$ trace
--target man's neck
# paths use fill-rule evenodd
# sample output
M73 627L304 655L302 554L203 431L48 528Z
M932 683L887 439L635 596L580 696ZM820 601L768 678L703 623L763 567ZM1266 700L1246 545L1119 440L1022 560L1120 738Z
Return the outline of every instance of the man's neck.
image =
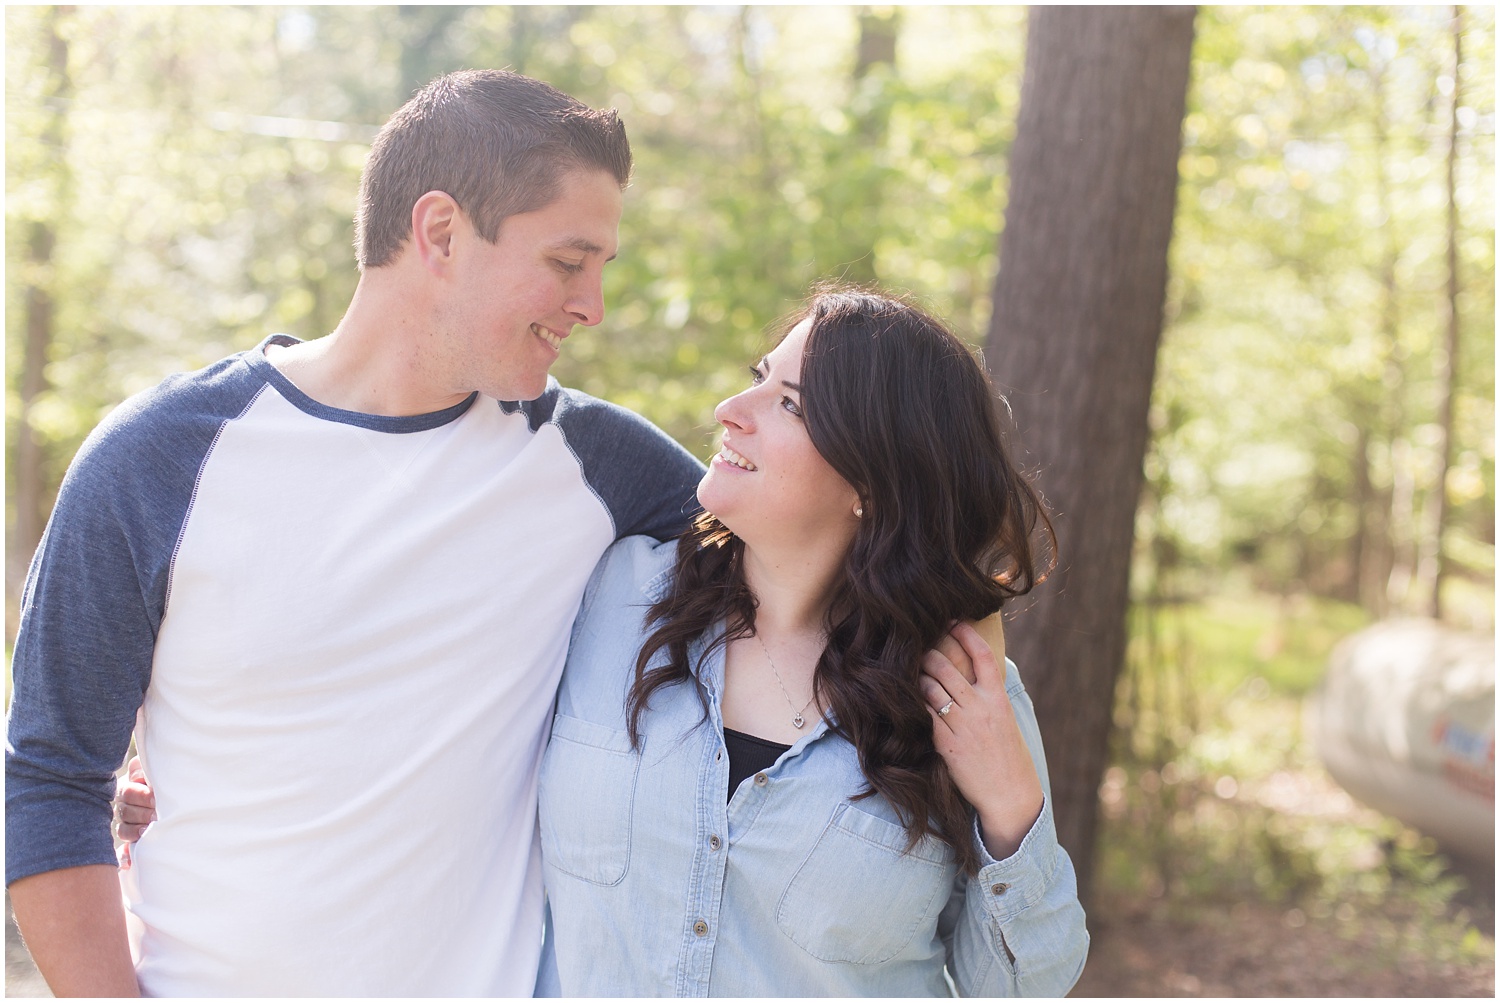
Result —
M433 377L433 368L420 347L433 342L425 328L433 313L419 296L388 273L374 280L368 272L361 279L345 317L331 334L295 345L270 345L265 357L297 388L322 405L372 415L401 416L431 413L459 404L470 392L444 386Z

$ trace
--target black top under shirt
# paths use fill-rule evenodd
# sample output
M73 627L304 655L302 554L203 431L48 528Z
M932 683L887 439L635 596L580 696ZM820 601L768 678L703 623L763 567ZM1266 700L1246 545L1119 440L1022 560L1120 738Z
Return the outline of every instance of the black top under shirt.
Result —
M772 766L781 755L789 750L792 746L773 742L751 735L725 728L723 733L725 744L729 757L729 777L726 801L731 799L740 784L747 778Z

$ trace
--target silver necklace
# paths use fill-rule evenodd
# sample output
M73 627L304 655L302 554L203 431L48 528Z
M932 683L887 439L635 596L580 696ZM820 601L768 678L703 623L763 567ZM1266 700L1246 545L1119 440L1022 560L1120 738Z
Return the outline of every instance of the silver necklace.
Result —
M789 706L793 711L792 722L797 729L801 730L805 725L804 713L816 698L816 691L799 711L788 692L765 642L757 631L755 635L766 656L775 677Z

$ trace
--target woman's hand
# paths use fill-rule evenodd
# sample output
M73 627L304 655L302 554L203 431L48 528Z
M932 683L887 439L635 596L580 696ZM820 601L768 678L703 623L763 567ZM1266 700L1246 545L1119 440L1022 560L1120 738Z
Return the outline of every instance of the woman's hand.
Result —
M924 656L921 684L933 722L934 744L963 796L977 809L984 842L991 856L1000 861L1014 853L1040 814L1043 804L1043 790L1029 751L1017 725L1005 684L1005 664L972 624L960 623L950 631L951 645L945 641Z
M1002 613L998 611L983 620L970 623L993 654L997 665L1003 665L1005 657L1005 645ZM966 654L950 627L950 632L942 637L935 646L935 650L959 669L969 683L975 683L975 676L971 658Z
M116 837L128 845L138 841L146 829L156 818L154 793L145 778L139 757L133 757L129 762L126 774L117 780L117 789L114 801L114 819L113 830ZM122 860L122 866L129 866L129 855L127 851Z

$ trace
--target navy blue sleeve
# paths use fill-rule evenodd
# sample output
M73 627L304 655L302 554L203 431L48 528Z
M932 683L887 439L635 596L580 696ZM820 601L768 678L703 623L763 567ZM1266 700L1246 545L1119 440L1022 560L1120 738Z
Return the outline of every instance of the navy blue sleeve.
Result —
M90 435L69 468L28 575L12 663L14 690L6 727L6 882L60 868L115 862L110 830L113 773L122 764L150 677L156 635L165 612L172 556L189 508L198 473L224 420L245 409L257 386L247 367L231 358L196 374L175 377L123 404Z
M701 508L696 499L696 488L706 468L677 442L646 419L625 408L573 390L553 387L540 398L523 404L533 428L547 421L556 421L571 451L578 459L589 487L602 500L614 523L616 539L634 535L647 535L663 541L682 534Z

